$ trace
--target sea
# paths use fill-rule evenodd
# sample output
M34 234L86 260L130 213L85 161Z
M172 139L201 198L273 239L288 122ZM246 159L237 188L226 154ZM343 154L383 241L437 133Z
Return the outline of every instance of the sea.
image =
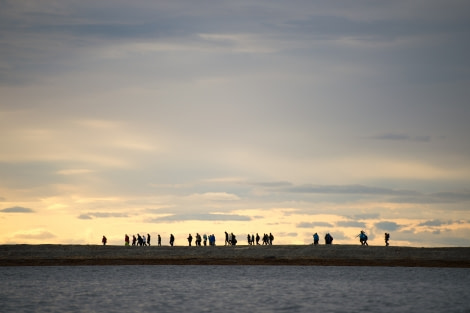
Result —
M157 266L135 266L86 266L0 267L0 312L176 312L180 313L199 312L348 312L470 312L470 269L458 268L382 267L300 266Z

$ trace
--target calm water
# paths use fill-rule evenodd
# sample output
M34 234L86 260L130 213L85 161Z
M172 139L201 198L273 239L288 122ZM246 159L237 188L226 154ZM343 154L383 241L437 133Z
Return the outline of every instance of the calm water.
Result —
M379 312L470 312L470 269L375 267L230 266L86 266L82 267L0 267L0 312L186 312Z

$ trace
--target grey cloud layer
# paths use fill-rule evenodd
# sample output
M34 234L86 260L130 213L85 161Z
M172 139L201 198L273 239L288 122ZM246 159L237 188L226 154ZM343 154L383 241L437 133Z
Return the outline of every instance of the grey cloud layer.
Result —
M252 219L248 216L239 215L231 214L217 214L213 213L205 214L200 214L195 213L191 214L179 214L169 215L164 217L154 218L147 221L153 223L169 222L182 221L191 221L189 220L198 221L249 221Z
M23 207L16 206L14 207L7 208L0 210L0 212L9 213L32 213L36 212L32 209Z
M143 214L169 215L149 220L156 223L191 220L218 221L250 221L251 217L231 213L245 209L295 208L309 215L330 213L347 220L340 223L302 222L296 227L362 227L367 219L385 220L374 225L381 230L399 231L405 227L392 221L398 214L387 206L407 207L402 216L428 220L418 227L434 227L443 211L450 210L463 215L470 200L469 182L470 144L468 138L470 61L470 4L464 1L362 1L311 1L275 2L266 0L227 2L99 1L86 0L74 3L42 0L34 1L3 1L0 5L0 91L2 95L0 123L0 146L5 147L0 154L0 192L8 201L1 213L31 213L28 208L14 207L10 200L22 197L27 201L56 197L67 202L73 194L78 198L120 198L108 207L98 200L71 206L79 219L134 217L126 208L161 208ZM375 203L362 211L343 207L360 203Z

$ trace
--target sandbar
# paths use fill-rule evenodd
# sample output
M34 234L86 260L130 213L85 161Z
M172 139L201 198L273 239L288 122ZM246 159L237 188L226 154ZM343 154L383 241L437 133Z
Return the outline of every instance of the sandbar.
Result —
M289 265L312 266L391 266L414 267L447 267L470 268L470 247L454 247L432 248L380 246L342 245L291 245L251 246L247 245L187 247L183 246L140 246L64 245L45 244L41 245L23 245L0 245L0 266L62 266L85 265Z

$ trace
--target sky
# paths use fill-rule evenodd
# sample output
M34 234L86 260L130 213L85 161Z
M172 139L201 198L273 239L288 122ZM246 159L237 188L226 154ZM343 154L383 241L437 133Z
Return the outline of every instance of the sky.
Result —
M411 246L470 246L470 57L470 3L466 1L409 0L385 1L275 1L269 0L242 1L110 1L0 0L0 244L100 244L104 234L112 245L123 245L125 234L161 234L164 246L173 232L177 245L186 245L187 233L215 234L218 244L223 244L223 231L235 233L243 245L247 234L274 233L274 244L312 244L312 234L333 234L335 244L360 244L356 236L364 229L371 245L384 245L384 232L390 232L390 245Z

